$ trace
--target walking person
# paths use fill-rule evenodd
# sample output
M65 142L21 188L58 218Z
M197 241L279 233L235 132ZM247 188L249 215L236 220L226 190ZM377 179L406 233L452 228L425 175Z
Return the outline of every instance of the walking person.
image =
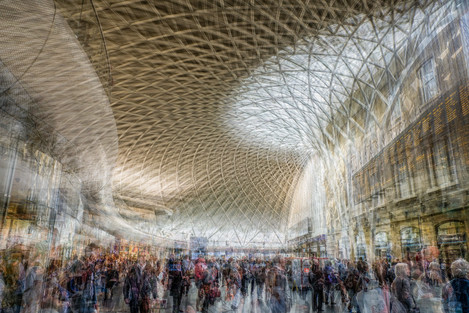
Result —
M410 278L409 280L410 271L409 267L407 263L397 263L395 269L396 277L391 286L392 293L403 306L407 313L411 312L411 309L415 307L415 304L411 293Z
M139 269L135 266L132 266L125 280L123 291L125 303L129 305L130 313L139 313L139 302L140 294L141 278L139 273Z
M313 312L319 312L323 311L322 306L323 306L324 288L324 274L321 270L318 263L313 263L312 269L309 274L309 281L312 288L312 300Z

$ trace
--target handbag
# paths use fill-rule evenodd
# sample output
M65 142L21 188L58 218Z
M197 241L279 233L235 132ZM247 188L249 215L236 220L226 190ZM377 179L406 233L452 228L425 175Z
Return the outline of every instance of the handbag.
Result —
M390 305L391 307L391 313L406 313L407 311L404 305L399 301L395 295L391 293Z
M412 291L410 291L410 295L412 298L414 305L414 307L410 309L410 313L420 313L420 310L417 306L417 302L416 302L412 293Z

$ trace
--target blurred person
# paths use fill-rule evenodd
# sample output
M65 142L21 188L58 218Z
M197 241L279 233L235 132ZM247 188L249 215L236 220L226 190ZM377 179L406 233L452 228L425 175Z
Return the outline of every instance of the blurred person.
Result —
M255 278L257 289L257 299L262 301L262 297L264 289L266 278L266 269L265 265L260 263L260 260L256 267L255 274Z
M153 290L151 282L152 271L151 264L150 266L148 261L144 268L141 280L139 299L140 313L149 313L150 311L150 306L151 300L153 296Z
M123 289L124 299L125 303L129 305L130 313L139 313L139 305L141 282L140 272L137 266L135 265L131 267L131 268L125 279L124 287Z
M201 307L204 301L204 296L205 296L203 288L203 280L207 266L207 265L204 258L200 255L199 256L195 265L195 283L196 287L198 290L196 303L196 307L197 311L201 311Z
M191 283L191 276L193 276L194 266L195 268L194 264L191 259L190 261L189 255L185 255L183 261L182 260L183 276L183 294L187 296Z
M232 301L231 306L232 310L236 311L240 303L241 297L241 276L239 272L237 264L234 262L232 262L230 270L229 275L226 279L226 301Z
M417 279L416 284L416 292L414 298L417 302L416 304L419 308L422 313L429 312L436 312L434 313L442 312L441 298L444 282L440 270L440 265L436 262L432 262L428 265L428 269Z
M34 313L38 311L42 294L42 288L43 276L44 270L41 265L38 261L34 261L34 264L27 269L26 273L23 298L24 306L24 312L29 312Z
M290 300L291 300L289 292L290 291L286 274L285 269L285 261L283 257L277 256L274 260L274 264L271 270L272 272L269 278L269 283L270 303L269 302L272 313L284 313L289 311L290 307Z
M115 287L119 281L119 273L117 270L115 265L111 262L108 266L105 273L105 282L104 299L105 303L108 299L111 300L113 299L114 286Z
M309 274L309 281L312 288L312 308L313 312L316 311L320 312L323 311L322 306L323 306L324 290L324 284L325 284L323 271L321 271L318 260L313 260L312 268Z
M325 293L325 304L327 305L329 304L334 305L335 304L334 299L334 291L338 283L338 280L335 272L331 262L327 261L324 269Z
M410 271L409 267L407 263L398 263L395 267L395 271L396 277L391 286L392 293L403 306L406 312L411 312L411 309L415 307L415 304L411 292L411 288L409 276L410 275Z
M458 259L451 264L451 268L452 280L444 287L442 295L444 309L446 313L469 313L469 262L463 259Z
M14 313L20 313L22 305L24 288L25 280L25 269L23 261L24 257L22 253L13 252L7 256L9 257L8 262L5 267L5 273L4 277L5 281L5 292L3 304L4 308L2 309L10 309Z
M3 261L4 260L0 259L0 312L3 312L3 303L5 291L6 286L4 278L4 270Z
M170 296L172 296L173 301L173 305L172 312L177 313L182 310L179 309L181 304L182 297L183 277L182 266L180 261L172 258L168 262L168 275L169 281L168 285L170 292Z
M358 305L356 296L363 288L362 279L362 275L358 269L356 269L354 264L350 263L348 267L348 273L344 282L345 287L349 298L348 311L351 313L354 307L358 313L361 311Z

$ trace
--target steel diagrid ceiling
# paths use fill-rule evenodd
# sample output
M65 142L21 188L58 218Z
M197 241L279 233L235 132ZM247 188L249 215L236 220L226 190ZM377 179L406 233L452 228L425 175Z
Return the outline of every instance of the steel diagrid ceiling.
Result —
M113 194L121 215L145 232L183 238L193 234L221 243L228 241L242 245L284 242L292 198L298 179L313 153L324 153L330 144L349 136L351 127L365 130L368 122L379 122L371 105L378 96L391 109L393 97L380 92L385 85L399 80L399 69L405 69L418 47L417 43L428 36L428 25L437 24L452 6L451 2L411 1L322 0L312 1L153 1L57 0L56 4L87 52L110 98L118 130L119 152L113 174ZM358 109L366 111L366 121L355 121L354 116Z

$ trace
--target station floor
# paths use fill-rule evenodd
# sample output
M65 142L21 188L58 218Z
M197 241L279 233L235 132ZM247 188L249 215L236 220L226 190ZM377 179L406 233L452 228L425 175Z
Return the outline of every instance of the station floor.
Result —
M239 306L236 311L231 308L232 301L225 301L225 291L223 287L221 289L222 295L215 303L209 307L208 313L273 313L265 301L258 301L256 290L254 292L254 298L249 291L245 298L241 298ZM122 283L114 289L113 300L106 303L100 302L100 313L113 313L130 312L130 310L123 300ZM289 313L312 313L311 302L311 293L309 292L303 300L297 292L292 292L292 306ZM180 312L195 313L197 294L198 293L193 282L187 296L183 296L180 308ZM336 300L336 304L332 306L323 304L323 313L337 313L348 312L340 300L340 296L337 292L335 296ZM167 304L166 308L158 309L153 309L152 313L172 313L172 297L166 292L163 299L167 299ZM265 291L263 296L265 300Z

